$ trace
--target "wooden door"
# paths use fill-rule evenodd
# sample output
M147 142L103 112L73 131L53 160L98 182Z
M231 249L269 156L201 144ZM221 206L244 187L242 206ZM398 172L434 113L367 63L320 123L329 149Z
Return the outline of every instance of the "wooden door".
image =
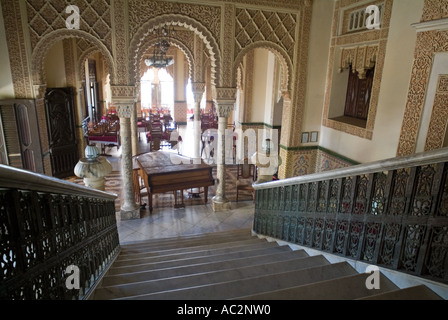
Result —
M74 93L72 88L56 88L47 90L45 97L45 104L48 133L52 167L52 176L60 178L65 178L74 175L74 168L79 160L76 135L74 101Z
M347 89L346 102L344 114L346 116L352 117L364 120L367 120L369 108L374 75L374 68L367 70L366 76L364 79L360 79L357 72L353 72L350 66L349 79Z
M38 173L44 173L39 128L35 100L21 99L0 101L0 105L1 135L2 154L0 163L10 165L14 167L21 168Z

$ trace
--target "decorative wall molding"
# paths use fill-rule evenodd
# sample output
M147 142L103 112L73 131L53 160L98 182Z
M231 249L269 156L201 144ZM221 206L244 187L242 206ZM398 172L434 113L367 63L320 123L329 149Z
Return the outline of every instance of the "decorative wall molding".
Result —
M124 86L112 85L111 87L112 97L114 101L117 100L130 100L134 101L136 97L136 90L135 86Z
M341 72L345 69L348 69L350 65L352 65L352 69L358 72L360 79L364 79L367 71L373 67L374 67L378 50L378 45L367 46L366 44L362 46L357 46L349 48L341 48L341 59L339 68L339 72Z
M421 20L422 22L441 19L446 18L448 18L448 5L447 1L443 0L425 0L424 5L423 12Z
M25 33L22 27L23 24L20 6L20 2L16 0L2 0L2 9L4 20L6 39L8 46L9 55L12 79L13 83L15 98L29 98L33 97L32 79L29 71L29 63L27 55Z
M444 141L445 136L448 123L448 75L439 75L433 107L429 128L426 139L425 147L425 151L433 150L438 149L443 147Z
M236 86L236 71L234 68L234 57L233 55L236 50L234 45L235 31L234 32L235 26L235 13L236 7L232 4L224 4L222 15L222 26L221 26L223 34L222 35L222 58L221 71L220 77L218 80L220 86Z
M294 61L295 44L297 40L296 28L299 18L298 14L290 13L282 13L273 11L261 10L257 10L246 8L237 8L235 14L236 18L235 39L234 37L235 46L239 51L243 50L246 46L259 41L267 41L279 45L287 54L290 59Z
M425 21L411 25L416 29L417 32L431 31L438 30L440 31L448 29L448 18L443 18L445 19Z
M116 71L116 78L112 83L123 85L126 85L133 82L128 82L128 56L127 52L129 44L128 26L130 22L128 18L128 0L113 0L113 21L114 21L112 30L113 34L113 44L114 44L112 49L113 53Z
M250 50L245 56L245 64L244 62L245 67L244 86L245 90L244 91L244 116L243 121L250 121L253 107L253 90L254 76L253 78L254 70L254 50Z
M448 52L448 31L429 31L417 33L417 37L414 62L412 70L410 83L402 127L397 150L397 156L409 155L415 153L415 151L424 104L435 53L444 52ZM443 103L443 98L439 97L435 103ZM427 141L427 147L433 143Z
M69 0L48 1L41 1L25 0L27 14L31 46L33 50L44 36L49 34L53 31L62 29L66 29L66 19L69 15L64 12L67 6L72 4ZM94 0L90 1L84 0L80 0L75 3L79 7L80 13L80 29L98 39L107 47L109 51L112 51L112 35L111 30L112 26L111 7L111 0Z
M216 88L215 89L215 100L219 103L224 103L227 101L231 101L235 102L236 101L236 97L237 89L235 88L226 88L218 87Z

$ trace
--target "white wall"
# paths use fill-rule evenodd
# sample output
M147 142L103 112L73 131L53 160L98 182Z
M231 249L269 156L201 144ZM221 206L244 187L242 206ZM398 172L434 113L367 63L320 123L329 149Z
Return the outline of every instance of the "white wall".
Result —
M275 71L275 61L276 59L274 54L266 50L268 52L267 61L267 67L265 79L266 83L265 104L265 110L264 123L272 125L273 121L274 107L274 93L275 85L274 81Z
M4 23L3 15L2 10L0 2L0 63L1 67L0 78L0 99L10 99L14 98L14 91L10 66L9 54L7 44Z
M310 40L308 69L307 76L307 89L305 101L305 106L302 127L304 132L315 131L320 131L321 126L324 100L330 44L331 30L334 8L334 1L324 0L314 0L313 5L311 29Z
M250 119L246 122L259 123L263 123L265 119L266 92L267 90L266 84L268 69L268 56L269 52L265 49L255 49L254 54L254 67L253 78L252 101L252 109L250 113ZM273 90L270 87L269 90Z

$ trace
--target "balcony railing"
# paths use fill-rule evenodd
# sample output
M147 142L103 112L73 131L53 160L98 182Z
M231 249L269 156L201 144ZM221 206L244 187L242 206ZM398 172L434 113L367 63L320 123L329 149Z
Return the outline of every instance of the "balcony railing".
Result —
M254 226L254 231L259 234L337 255L444 283L448 283L448 148L434 151L345 168L332 171L255 185L256 192Z
M117 255L120 250L114 203L116 195L91 189L68 182L6 166L0 165L0 299L16 300L85 299L91 292L102 275Z

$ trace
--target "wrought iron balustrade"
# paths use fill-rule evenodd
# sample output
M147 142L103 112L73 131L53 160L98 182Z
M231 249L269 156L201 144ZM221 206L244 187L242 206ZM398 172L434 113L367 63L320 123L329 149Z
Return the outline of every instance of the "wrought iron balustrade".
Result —
M325 172L255 185L256 197L255 203L254 232L299 245L319 250L444 283L448 283L448 148L409 156L397 158Z
M86 298L118 253L120 248L117 228L114 202L117 196L113 194L94 190L68 182L6 166L0 165L0 299L17 300L82 299Z

